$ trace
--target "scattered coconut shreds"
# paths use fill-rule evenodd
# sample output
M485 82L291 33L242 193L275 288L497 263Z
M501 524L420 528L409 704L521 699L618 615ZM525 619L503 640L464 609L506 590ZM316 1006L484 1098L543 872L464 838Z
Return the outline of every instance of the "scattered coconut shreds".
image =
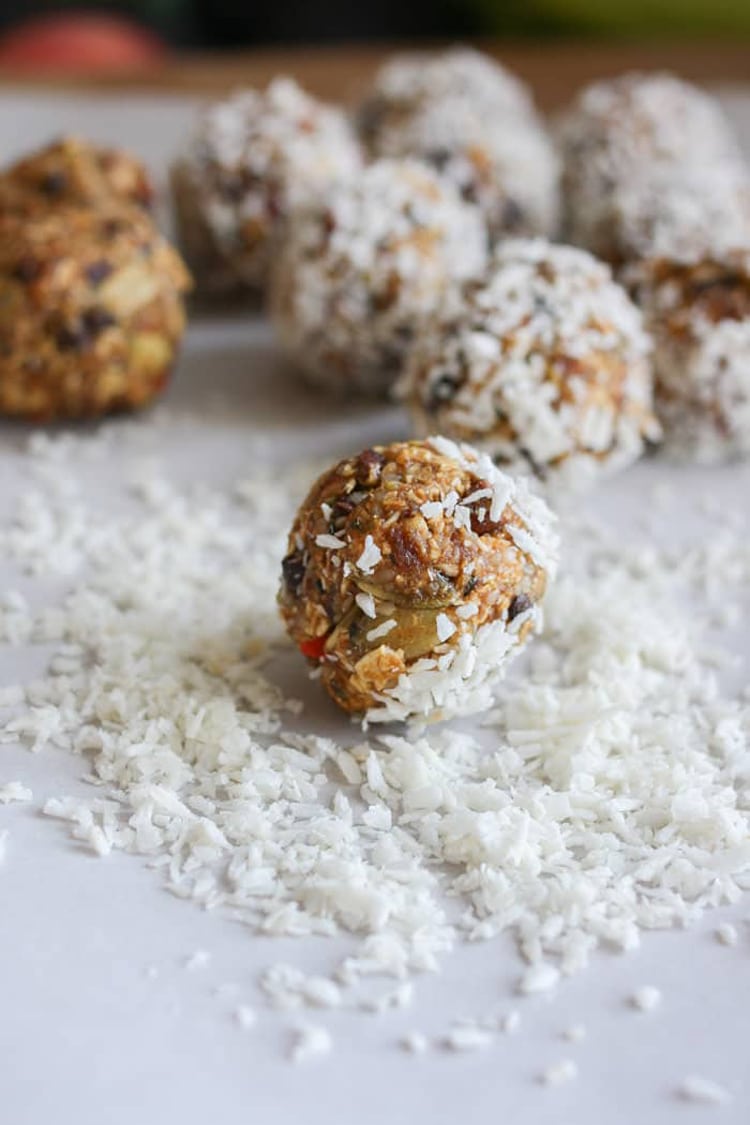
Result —
M635 1009L642 1012L652 1012L662 1004L662 995L660 990L653 986L642 986L635 991L630 998L630 1005Z
M39 750L51 745L84 757L94 794L50 798L43 808L100 856L118 849L146 857L172 894L229 915L265 936L351 935L350 951L333 975L278 986L291 1004L331 1006L340 992L373 973L404 980L413 972L435 971L456 943L511 932L529 964L520 984L523 994L553 989L561 975L581 970L596 947L635 948L641 930L689 924L707 908L734 901L750 884L750 788L747 782L750 694L731 696L718 683L721 654L680 599L690 592L708 612L750 590L750 546L746 530L732 522L684 549L632 546L602 527L584 530L568 519L566 566L546 598L544 633L498 691L496 707L474 731L437 725L420 732L392 729L366 740L342 718L339 738L320 735L284 692L271 659L288 648L274 607L278 572L293 511L313 474L306 465L269 468L224 489L181 489L152 467L143 471L129 496L110 488L104 508L88 498L84 485L106 465L115 473L174 421L157 415L152 422L103 428L93 437L35 435L19 467L27 485L12 519L0 529L0 556L42 580L33 598L12 600L12 637L55 650L46 675L3 695L15 710L0 718L0 740ZM68 594L52 602L46 577L64 574ZM379 561L368 543L356 565L365 574ZM492 493L493 520L502 513L503 495Z
M558 1086L574 1080L578 1074L578 1068L576 1063L572 1060L568 1059L564 1059L546 1068L540 1075L540 1082L546 1086Z
M261 977L260 984L273 1007L284 1009L298 1008L304 1006L318 1008L331 1008L340 1006L342 1002L341 987L334 981L325 977L307 975L295 966L280 963L268 968Z
M729 947L734 946L738 943L739 937L736 927L732 924L727 922L720 925L716 928L715 933L716 940L721 944Z
M379 1014L392 1010L409 1007L413 1003L414 993L414 987L411 981L404 981L395 988L373 997L368 997L361 1001L360 1006L361 1010Z
M679 1088L678 1094L682 1099L690 1102L716 1106L729 1104L732 1099L731 1093L723 1086L714 1081L698 1075L689 1075L684 1079Z
M326 1056L332 1051L333 1042L330 1034L324 1027L312 1025L305 1025L295 1028L290 1057L294 1063L302 1063Z
M28 802L33 800L33 792L19 781L13 781L0 786L0 804L7 804L17 802Z
M245 1005L240 1005L235 1009L234 1016L236 1023L244 1030L248 1030L254 1027L257 1022L257 1015L252 1007Z
M586 1039L587 1031L585 1025L578 1023L571 1025L563 1031L562 1038L568 1042L573 1043L579 1043Z

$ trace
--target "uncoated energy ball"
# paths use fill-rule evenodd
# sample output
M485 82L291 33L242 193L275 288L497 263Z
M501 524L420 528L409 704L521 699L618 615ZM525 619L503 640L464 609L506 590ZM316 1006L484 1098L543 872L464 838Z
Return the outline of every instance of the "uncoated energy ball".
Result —
M750 248L717 258L690 263L663 259L634 266L627 278L641 306L655 343L656 408L664 431L665 449L676 456L707 463L750 456Z
M428 163L456 186L466 201L479 205L493 240L508 234L554 233L558 219L558 163L554 148L533 106L531 95L519 80L489 58L471 50L459 49L438 55L399 55L381 69L358 114L361 135L370 152L377 157L415 157Z
M199 286L206 290L223 291L240 288L263 291L276 241L292 210L339 178L350 177L361 165L360 147L343 111L310 98L292 80L278 78L264 91L244 90L208 108L198 120L184 156L174 165L172 181L181 243Z
M433 721L485 709L492 701L492 682L541 622L540 604L558 557L550 510L521 484L497 470L488 457L442 438L372 448L341 462L318 479L298 513L290 534L279 597L281 610L290 636L318 671L323 686L341 708L376 722L420 718Z
M737 176L745 173L737 143L717 101L693 86L670 75L633 73L593 84L583 90L561 121L559 136L563 167L564 231L566 238L616 265L647 254L650 246L642 244L643 222L671 226L672 237L682 241L681 214L695 230L697 209L705 205L710 211L712 198L727 198L727 208L736 209ZM709 168L715 176L708 189L683 188L684 179L702 175ZM710 216L698 219L698 226L710 224Z
M62 208L35 217L7 214L0 218L0 413L42 421L58 418L80 418L145 405L165 387L184 328L183 294L189 286L189 277L178 255L158 234L150 221L132 207Z
M477 209L462 202L454 189L426 167L412 161L376 161L354 181L334 186L324 201L299 212L291 224L272 277L271 310L282 347L312 382L343 394L358 392L383 394L401 371L406 353L427 319L453 285L481 272L486 260L486 237Z
M27 156L5 169L0 175L0 214L11 212L33 215L63 206L92 206L122 203L149 209L153 198L153 190L147 171L141 162L123 151L94 145L76 137L66 136L44 148Z
M583 251L535 240L508 240L498 248L484 279L466 284L460 301L447 302L416 344L402 387L411 408L417 434L437 432L472 443L511 470L561 478L576 484L629 464L641 454L645 439L656 439L659 430L652 413L652 381L648 343L639 312L605 266Z

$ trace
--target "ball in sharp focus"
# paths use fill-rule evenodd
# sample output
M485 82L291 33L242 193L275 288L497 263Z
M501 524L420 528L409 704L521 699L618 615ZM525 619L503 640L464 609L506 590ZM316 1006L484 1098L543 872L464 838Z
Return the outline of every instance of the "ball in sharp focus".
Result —
M319 478L297 514L290 535L278 600L290 636L317 671L323 686L340 708L373 721L417 719L432 721L480 711L492 703L492 686L509 661L540 626L542 599L557 562L557 541L549 508L521 483L499 471L485 455L440 437L373 448L340 462Z
M750 248L692 262L664 259L639 263L626 276L641 307L655 342L656 406L664 432L664 450L681 458L710 463L750 456Z
M533 105L531 93L515 76L486 56L472 50L456 49L439 55L399 55L382 68L359 110L358 121L363 141L373 156L394 158L415 157L431 165L461 192L463 199L480 207L493 241L508 234L554 234L559 218L558 160L555 149Z
M334 186L324 200L298 212L292 221L271 280L271 311L281 345L295 365L314 383L341 394L385 394L401 371L405 356L427 320L452 286L481 272L486 260L486 233L477 209L463 202L453 187L417 161L375 161L356 180Z
M508 240L497 249L484 279L466 284L459 300L447 302L416 343L403 384L418 435L437 432L474 444L510 470L581 483L628 465L642 453L645 441L657 439L659 431L652 410L652 377L649 342L639 311L605 265L584 251L536 240Z
M197 122L184 153L173 168L172 183L181 244L199 286L206 291L264 290L277 240L292 211L335 181L356 174L361 164L360 148L346 115L339 109L314 100L290 79L275 79L264 91L244 90L206 109Z
M148 218L133 207L63 208L33 217L9 214L0 217L0 414L44 421L60 418L82 418L146 405L165 387L185 326L183 295L189 286L189 276L179 256L157 232Z

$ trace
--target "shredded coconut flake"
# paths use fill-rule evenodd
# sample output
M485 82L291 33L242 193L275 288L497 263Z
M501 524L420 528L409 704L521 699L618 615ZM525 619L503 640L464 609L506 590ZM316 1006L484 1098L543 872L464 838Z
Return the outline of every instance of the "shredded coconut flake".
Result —
M565 1059L546 1068L540 1076L540 1081L547 1086L558 1086L574 1080L578 1074L578 1068L575 1062L569 1059Z
M317 546L333 550L337 550L346 547L346 542L334 535L325 533L316 535L315 542Z
M375 543L371 535L366 535L364 548L356 563L359 570L366 575L370 575L381 560L382 556L381 550Z
M324 1057L331 1052L333 1044L330 1033L324 1027L311 1025L305 1025L295 1029L290 1058L295 1063L303 1063Z
M660 1006L662 1001L662 995L660 990L653 986L642 986L635 991L631 997L631 1006L642 1012L649 1012L654 1010Z
M524 995L536 994L549 991L557 987L560 977L560 972L555 966L548 963L540 962L529 967L519 981L517 990Z
M679 1094L684 1100L695 1103L710 1105L726 1105L732 1101L732 1095L728 1089L714 1081L698 1075L690 1075L685 1078L679 1089Z
M730 923L726 922L717 927L715 934L717 941L721 944L727 946L734 946L738 943L739 937L736 927Z
M368 641L373 641L381 639L387 636L393 629L397 627L397 622L394 618L390 618L382 623L378 626L368 631L366 635Z
M456 1051L470 1051L487 1049L492 1044L492 1035L488 1031L476 1026L457 1026L449 1031L445 1037L445 1045L450 1049Z
M248 1030L254 1027L257 1022L257 1015L254 1009L246 1005L240 1005L235 1010L234 1017L238 1025L244 1030Z
M355 596L355 602L365 614L367 616L373 620L376 616L375 601L371 594L360 592Z
M33 794L32 790L25 786L19 781L13 781L0 786L0 804L7 804L17 802L27 802L33 800Z

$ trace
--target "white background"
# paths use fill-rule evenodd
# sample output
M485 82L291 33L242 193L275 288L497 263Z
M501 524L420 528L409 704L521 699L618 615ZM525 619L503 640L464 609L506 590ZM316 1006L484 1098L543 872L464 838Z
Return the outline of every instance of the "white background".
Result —
M95 857L67 837L66 826L38 814L47 796L83 792L81 762L55 751L32 756L19 748L0 746L0 783L20 778L35 791L32 805L0 807L0 828L10 829L6 864L0 870L0 1125L114 1125L213 1121L284 1125L491 1122L655 1125L714 1119L744 1125L750 1120L750 902L708 916L690 932L647 935L635 955L598 955L588 971L562 985L555 997L516 1001L513 991L521 966L509 941L458 950L440 976L418 980L415 1007L382 1017L342 1011L310 1016L331 1029L336 1045L330 1058L294 1068L286 1061L292 1017L265 1010L255 984L258 972L273 961L290 960L315 972L331 969L345 946L333 942L261 940L218 915L208 915L162 892L158 875L130 856ZM236 319L195 323L168 405L195 412L192 427L162 453L178 479L208 478L225 483L252 472L251 434L263 433L277 446L336 453L364 441L400 436L403 424L396 411L355 407L331 419L329 408L303 391L292 401L282 387L267 328ZM39 143L63 129L136 149L159 171L178 143L190 109L176 100L91 103L58 97L0 100L0 136L8 153ZM669 478L680 495L671 519L687 533L701 534L691 497L698 494L737 506L747 502L748 472L675 470L648 463L608 486L595 502L630 534L656 480ZM516 1005L523 1019L517 1036L500 1036L489 1051L459 1056L437 1051L415 1059L398 1050L397 1037L414 1029L439 1036L455 1017L507 1011ZM0 427L0 516L6 515L23 483L22 428ZM708 1075L734 1092L731 1107L687 1106L675 1091L688 1073ZM0 684L17 683L42 670L44 653L2 648L0 652ZM581 1076L565 1088L545 1089L536 1081L541 1070L564 1057L576 1058ZM628 1007L628 996L642 984L657 984L665 997L659 1012L640 1014ZM720 947L713 934L720 919L737 923L741 940L736 948ZM258 1025L243 1032L231 1016L240 1001L258 1008ZM587 1041L571 1046L560 1035L573 1022L587 1025ZM209 966L189 972L184 963L199 948L212 954ZM230 411L206 411L206 396L222 395ZM0 560L0 589L19 580Z

